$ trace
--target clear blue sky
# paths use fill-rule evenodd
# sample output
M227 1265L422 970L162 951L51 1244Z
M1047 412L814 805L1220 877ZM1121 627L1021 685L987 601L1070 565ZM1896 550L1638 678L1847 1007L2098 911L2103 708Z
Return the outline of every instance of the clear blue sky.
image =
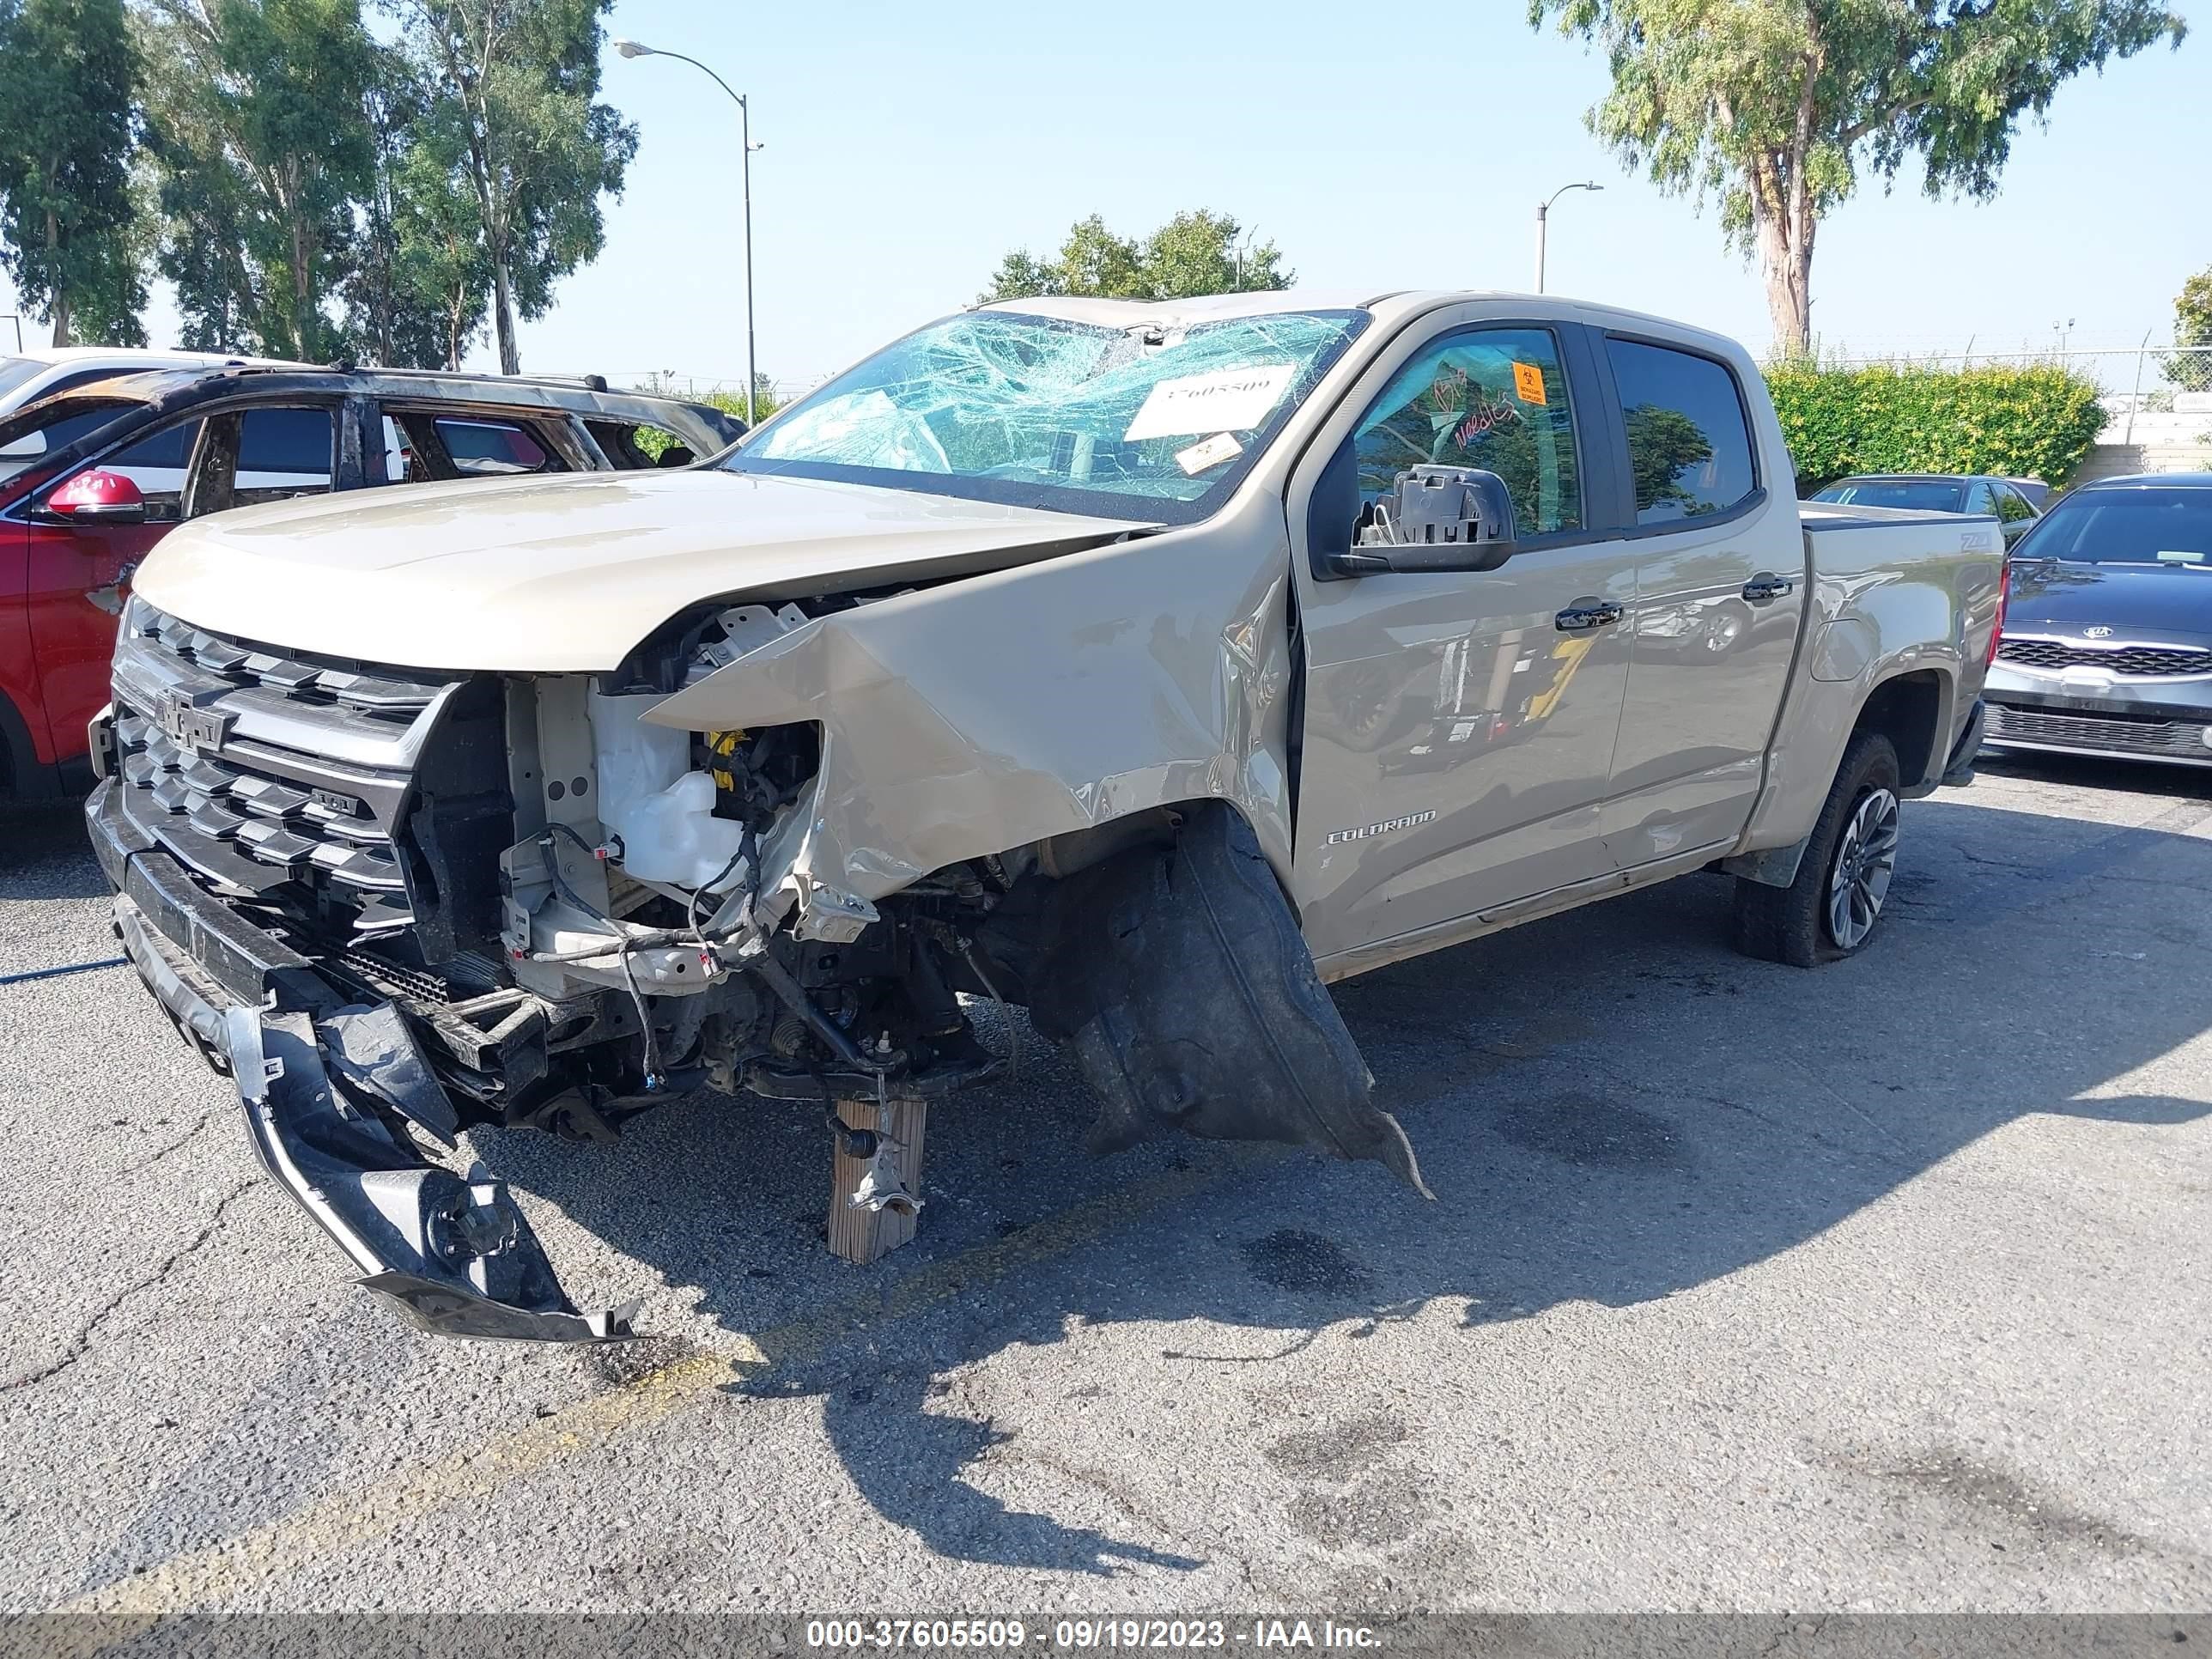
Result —
M1302 281L1317 285L1527 287L1535 200L1561 182L1595 178L1606 192L1568 195L1553 211L1551 289L1685 318L1765 345L1769 328L1757 273L1723 247L1715 217L1628 175L1586 132L1583 113L1604 89L1604 64L1577 43L1528 29L1519 0L1484 0L1391 18L1361 6L1137 0L1115 7L727 4L711 0L620 0L610 31L703 58L752 100L759 363L779 381L811 383L899 331L971 300L1009 247L1049 251L1074 219L1096 210L1122 232L1140 233L1186 206L1227 210L1279 244ZM1826 343L1856 351L2043 346L2069 318L2077 347L2166 338L2175 289L2212 260L2212 0L2177 0L2197 31L2178 52L2161 48L2062 88L2045 130L2023 130L1995 204L1929 203L1909 176L1891 196L1869 189L1823 224L1814 267L1814 326ZM623 200L610 206L606 252L560 289L557 308L520 331L525 370L675 371L741 383L744 358L736 110L710 80L680 62L621 58L608 51L603 92L640 125L641 145ZM174 330L173 313L156 306L155 338Z

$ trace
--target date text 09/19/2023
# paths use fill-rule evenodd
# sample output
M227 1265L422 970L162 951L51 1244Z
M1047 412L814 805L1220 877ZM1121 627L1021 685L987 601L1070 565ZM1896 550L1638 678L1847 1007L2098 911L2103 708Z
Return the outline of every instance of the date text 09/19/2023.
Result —
M1006 1617L810 1620L805 1627L806 1646L817 1650L1019 1651L1034 1646L1061 1650L1178 1650L1245 1648L1267 1650L1376 1650L1382 1644L1371 1627L1322 1620L1253 1617L1249 1619L1061 1618L1050 1622Z

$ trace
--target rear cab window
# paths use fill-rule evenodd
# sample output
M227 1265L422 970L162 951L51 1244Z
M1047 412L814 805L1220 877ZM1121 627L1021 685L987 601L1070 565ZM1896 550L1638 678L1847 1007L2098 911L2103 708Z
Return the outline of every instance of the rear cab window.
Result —
M1855 505L1928 512L1958 513L1965 510L1966 491L1956 481L1940 478L1845 480L1820 489L1810 499L1841 505Z
M1638 527L1686 526L1729 513L1753 499L1759 489L1755 453L1744 402L1733 371L1717 361L1687 350L1610 336L1605 343L1620 402L1634 490L1635 522Z

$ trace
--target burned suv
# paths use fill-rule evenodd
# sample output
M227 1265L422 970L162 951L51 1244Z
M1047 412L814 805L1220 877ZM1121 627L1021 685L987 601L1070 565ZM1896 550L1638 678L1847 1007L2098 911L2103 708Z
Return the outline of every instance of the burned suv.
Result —
M118 615L138 563L179 524L257 504L413 483L651 467L673 452L680 459L726 448L744 427L712 406L609 390L603 380L507 380L426 371L238 364L76 375L58 391L0 416L0 798L32 799L90 787L85 730L102 704Z

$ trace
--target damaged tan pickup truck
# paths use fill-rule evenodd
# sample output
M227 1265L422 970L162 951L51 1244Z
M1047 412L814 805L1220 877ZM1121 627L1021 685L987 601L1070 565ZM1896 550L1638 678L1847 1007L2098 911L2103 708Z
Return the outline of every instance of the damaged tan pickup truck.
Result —
M891 343L713 459L672 471L398 488L256 507L184 526L147 558L121 626L89 818L129 956L172 1018L237 1085L260 1157L378 1290L428 1328L464 1335L592 1340L626 1334L626 1315L577 1312L501 1183L419 1151L483 1122L602 1136L652 1103L702 1086L818 1115L869 1169L854 1201L905 1207L889 1109L994 1074L962 998L1018 1003L1097 1089L1102 1152L1165 1128L1304 1144L1421 1177L1323 983L1668 877L1714 866L1734 874L1738 940L1756 956L1803 965L1861 950L1875 930L1897 854L1899 800L1965 778L2002 605L2002 544L1994 520L1800 507L1784 441L1753 361L1728 340L1650 318L1542 298L1408 292L1330 300L1275 293L1159 304L1040 299L958 313Z

